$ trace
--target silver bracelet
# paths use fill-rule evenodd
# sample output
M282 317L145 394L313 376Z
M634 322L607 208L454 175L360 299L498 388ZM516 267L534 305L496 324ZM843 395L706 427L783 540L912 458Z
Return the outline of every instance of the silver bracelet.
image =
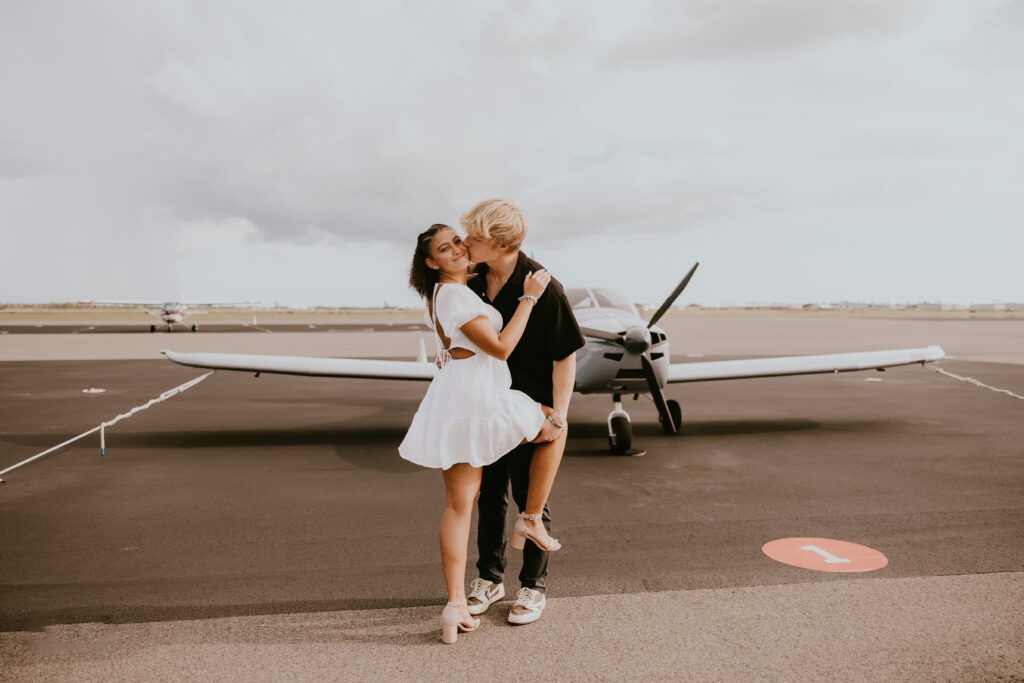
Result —
M550 414L547 416L547 420L553 425L557 428L560 429L564 428L564 423L558 423Z
M537 304L537 298L531 295L527 295L525 294L519 297L519 301L528 300L532 302L533 304Z

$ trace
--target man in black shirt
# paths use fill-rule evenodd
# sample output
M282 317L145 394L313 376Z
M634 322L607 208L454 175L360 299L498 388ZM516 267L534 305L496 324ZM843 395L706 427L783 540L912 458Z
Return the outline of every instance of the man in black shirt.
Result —
M513 387L554 410L540 433L545 440L557 439L564 429L575 378L575 351L583 346L584 340L560 283L554 277L536 304L520 341L508 359ZM505 200L489 200L479 204L461 218L467 233L464 243L478 274L468 282L469 287L499 311L506 325L518 307L526 274L544 268L518 250L526 234L525 221L517 208ZM504 596L503 580L506 542L505 531L508 489L511 482L513 498L521 512L525 509L529 484L530 465L536 444L523 444L483 470L478 505L478 579L474 580L468 603L470 614L479 614ZM526 544L519 580L522 586L508 619L513 624L531 623L540 617L546 604L547 553L531 542ZM542 515L544 525L550 533L550 511L546 503Z

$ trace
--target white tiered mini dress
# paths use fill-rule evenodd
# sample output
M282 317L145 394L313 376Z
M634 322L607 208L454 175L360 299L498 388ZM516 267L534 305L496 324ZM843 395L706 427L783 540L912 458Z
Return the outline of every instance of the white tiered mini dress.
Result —
M545 417L540 405L522 392L511 389L511 377L506 363L485 353L463 334L461 327L478 316L486 316L495 331L500 331L503 321L500 313L463 284L435 285L433 310L443 332L450 340L449 348L463 348L475 353L472 357L461 359L452 358L442 342L428 309L427 322L434 330L442 366L430 385L398 450L402 458L425 467L447 469L458 462L480 467L493 463L525 440L533 439L539 432Z

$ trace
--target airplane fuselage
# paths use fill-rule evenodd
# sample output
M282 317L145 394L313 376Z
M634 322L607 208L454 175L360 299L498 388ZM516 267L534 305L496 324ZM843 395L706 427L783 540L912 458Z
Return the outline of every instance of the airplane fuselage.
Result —
M641 358L644 350L649 349L651 359L659 384L664 386L667 380L670 362L668 337L658 325L648 329L646 323L639 316L627 311L611 308L581 308L573 311L581 327L603 330L610 333L626 333L627 342L626 346L587 336L584 348L577 352L575 391L584 394L612 394L649 393L648 383L643 371Z
M181 324L186 316L188 307L184 304L175 302L168 302L163 305L158 313L163 321L169 325L176 324Z

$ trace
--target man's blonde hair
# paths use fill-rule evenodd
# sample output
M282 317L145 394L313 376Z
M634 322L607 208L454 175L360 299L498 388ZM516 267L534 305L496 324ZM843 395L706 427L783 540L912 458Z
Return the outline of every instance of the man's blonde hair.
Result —
M520 210L507 200L499 199L491 199L480 202L461 217L461 224L470 238L490 241L497 247L508 247L514 251L519 249L527 233L526 221Z

